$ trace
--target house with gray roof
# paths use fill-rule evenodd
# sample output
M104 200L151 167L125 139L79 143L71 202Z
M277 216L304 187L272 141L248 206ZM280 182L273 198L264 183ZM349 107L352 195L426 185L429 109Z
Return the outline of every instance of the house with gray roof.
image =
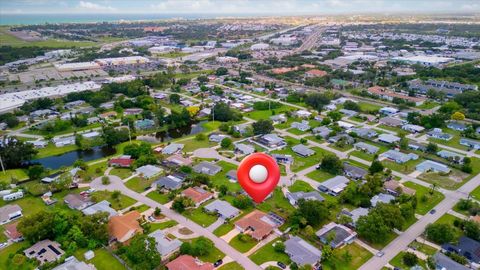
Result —
M299 266L308 265L306 264L313 266L320 262L321 258L322 252L304 240L297 236L293 236L285 242L285 254L289 255L290 259L294 262Z
M370 202L371 202L372 207L374 207L379 203L383 203L387 204L394 200L395 200L395 198L394 196L389 194L379 193L371 198Z
M253 146L241 143L239 143L234 145L235 149L235 152L240 153L244 155L248 155L255 152L255 148Z
M467 267L451 259L451 258L440 252L437 252L433 257L435 264L435 269L433 270L469 270L471 269Z
M229 170L231 171L227 172L226 177L231 180L234 181L238 181L237 172L237 170Z
M387 134L380 134L378 138L378 141L383 142L389 144L391 144L399 142L401 139L398 137L394 135L386 133Z
M428 132L427 135L430 137L442 140L448 141L452 139L453 137L453 135L446 133L444 133L441 129L437 128L432 129L434 130Z
M376 154L379 150L379 147L372 145L369 144L364 142L359 142L354 144L355 149L365 152L372 155Z
M352 220L352 222L348 224L353 227L356 227L356 223L361 216L365 216L368 215L369 211L369 209L368 208L364 208L360 207L350 211L346 208L342 209L341 213L339 214L344 215L345 215L351 218Z
M459 131L464 131L468 128L466 124L455 121L450 121L447 123L447 127L454 130Z
M104 200L83 209L82 212L83 214L88 215L92 215L101 212L105 212L109 214L109 218L110 217L118 215L117 211L112 208L110 202Z
M176 239L171 239L161 230L157 230L149 234L149 236L155 239L156 247L157 251L161 254L162 260L166 259L172 255L179 250L182 243L180 240Z
M209 135L209 141L214 142L220 143L223 139L228 138L230 137L228 136L223 134L213 133Z
M419 133L425 130L425 128L421 126L417 125L410 124L406 124L402 126L402 129L407 131L411 133Z
M279 149L284 147L287 145L284 139L275 134L266 134L264 135L259 137L257 140L260 144L268 148L273 149Z
M233 130L241 134L242 135L246 134L247 133L249 128L252 125L249 123L242 123L244 124L240 124L233 126Z
M373 138L377 136L378 134L375 130L367 128L353 128L349 131L356 133L359 137L364 138Z
M300 121L302 122L294 122L291 124L291 128L294 128L304 132L310 129L310 126L308 121L304 120Z
M405 121L399 118L393 117L386 116L388 117L384 117L380 119L379 118L379 123L385 125L395 127L399 127L405 124Z
M222 200L217 199L205 206L204 209L209 212L218 214L219 217L223 219L232 219L239 215L240 211L240 210L235 207L234 207L227 202Z
M347 162L344 162L343 164L343 168L344 174L345 176L351 179L358 180L364 179L365 175L369 174L367 173L369 172L365 169L357 166L355 166Z
M161 173L163 170L159 167L152 165L148 164L140 167L135 170L136 173L140 175L144 178L148 179L153 177Z
M31 259L35 259L42 265L45 263L49 263L54 262L61 258L65 253L60 247L60 243L52 241L48 239L45 239L34 244L28 248L23 251L26 257Z
M380 153L380 157L385 158L386 158L395 162L401 164L405 163L411 160L416 160L419 158L417 154L411 153L405 154L407 153L403 153L397 150L388 150L388 151L381 154Z
M171 143L162 149L162 154L167 155L171 155L176 153L180 151L184 148L184 144Z
M470 139L465 138L461 138L460 140L460 144L468 147L472 149L480 149L480 141L478 141Z
M437 151L437 155L447 160L458 164L462 164L465 157L466 156L455 152L454 152L446 150L442 150L438 152Z
M79 261L76 257L72 256L67 258L66 258L64 263L52 268L52 270L96 270L96 267L92 264L88 264L82 261Z
M19 205L15 204L8 204L0 208L0 225L6 224L23 216L22 212L22 208Z
M198 173L201 173L206 174L212 176L218 173L222 170L222 167L219 166L213 163L207 161L203 161L193 167L193 170Z
M171 175L167 175L169 176L164 176L160 178L152 184L157 188L155 189L161 189L174 190L179 189L182 185L184 181L185 180L178 177Z
M318 189L323 192L324 192L333 196L338 196L347 186L350 181L349 179L343 176L336 176L323 182L318 186Z
M408 147L408 148L412 149L412 150L425 152L426 151L426 147L425 145L410 141L409 140Z
M299 156L306 157L311 156L315 154L315 151L314 151L306 146L302 144L299 144L292 147L292 151L299 155Z
M296 206L299 200L302 199L307 200L311 200L324 201L324 199L319 193L315 191L307 192L300 191L298 192L288 192L286 193L286 197L289 201L292 206Z
M380 115L381 114L388 115L393 115L398 113L399 111L398 109L391 107L384 107L379 110Z
M294 159L293 158L291 155L279 154L272 154L272 156L276 161L277 163L282 164L292 164Z
M332 241L330 241L330 246L335 249L347 244L352 244L358 234L346 226L332 222L322 227L319 231L315 232L323 244L327 244L331 235L334 236Z
M442 245L442 251L447 252L452 252L465 257L469 261L476 265L480 264L480 242L470 238L466 236L461 236L456 245L448 243Z
M444 173L448 173L452 170L449 167L443 164L434 161L428 160L426 160L416 166L416 170L424 173L433 171L434 172Z
M67 204L69 208L77 210L81 210L93 204L93 201L92 203L89 197L83 196L79 194L69 194L64 197L64 202Z
M280 114L276 115L270 116L270 120L272 121L274 125L277 124L285 123L287 120L286 116L283 114Z
M352 117L358 115L358 112L356 111L345 109L340 109L339 112L340 112L346 116L348 117Z
M319 136L325 139L326 138L328 137L332 130L325 126L320 126L313 129L312 132L315 136Z
M343 139L343 141L344 139L346 144L353 144L355 142L354 138L347 134L341 134L328 138L328 142L331 143L336 143Z

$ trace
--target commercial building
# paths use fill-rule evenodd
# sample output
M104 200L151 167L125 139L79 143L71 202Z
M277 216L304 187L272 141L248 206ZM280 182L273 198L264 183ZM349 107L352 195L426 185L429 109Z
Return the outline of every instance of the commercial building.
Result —
M454 58L435 56L418 55L416 56L400 57L396 57L392 58L393 61L404 62L410 64L418 64L426 66L441 66L449 63L455 60Z
M98 63L94 62L78 62L74 63L54 64L54 66L59 72L76 71L91 70L100 69L101 67Z
M96 63L103 67L108 66L127 65L131 65L149 63L150 61L148 58L140 56L128 56L126 57L107 58L97 59L95 61Z

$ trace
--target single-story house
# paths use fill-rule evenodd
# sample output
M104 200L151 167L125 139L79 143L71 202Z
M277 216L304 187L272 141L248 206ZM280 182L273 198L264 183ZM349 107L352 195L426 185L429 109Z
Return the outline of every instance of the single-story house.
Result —
M407 131L411 133L419 133L425 130L425 128L421 126L417 125L410 124L406 124L402 126L402 129Z
M385 152L381 154L380 153L380 157L389 159L390 160L394 161L397 163L402 164L407 162L411 160L416 160L419 158L417 154L411 153L406 154L401 152L397 150L389 150Z
M333 196L336 196L340 194L347 186L350 180L347 178L343 176L336 176L332 178L321 183L320 184L318 188L320 191L324 192Z
M149 234L149 236L155 239L156 247L157 251L161 254L162 260L164 260L168 258L172 255L179 250L182 243L180 240L176 239L171 239L161 230L157 230Z
M187 270L185 269L192 270L213 270L214 268L213 264L209 262L203 262L198 259L193 257L189 255L182 255L167 263L166 266L168 270Z
M136 211L132 211L120 216L119 215L111 217L108 222L108 230L110 237L111 241L116 241L122 243L126 242L137 234L144 232L138 221L141 219L141 214Z
M230 180L234 181L238 181L237 170L229 170L231 171L227 172L226 177Z
M385 181L383 186L385 190L385 191L394 196L398 196L404 193L412 196L413 195L417 192L413 189L406 187L398 181L392 180L387 180L389 181Z
M437 252L433 257L435 264L435 270L469 270L471 269L467 267L461 264L460 264L444 254L440 252Z
M340 112L346 116L348 117L352 117L358 115L358 112L356 111L345 109L340 109L339 112Z
M186 189L180 193L185 197L189 198L192 200L196 207L200 206L203 203L207 201L212 198L213 198L213 193L210 192L200 187L190 187Z
M306 157L311 156L315 154L315 151L314 151L306 146L302 144L299 144L292 147L292 151L299 155L299 156Z
M286 143L284 139L275 134L265 134L257 139L258 142L268 148L282 148L286 146Z
M372 155L376 154L379 150L379 147L365 143L366 142L359 142L354 144L355 149L365 152Z
M167 162L176 166L189 166L192 162L193 161L189 158L186 158L179 154L175 154L170 156L165 159Z
M344 130L349 130L355 127L355 125L344 121L337 121L338 126L341 128L346 129Z
M383 203L387 204L396 199L395 198L395 197L389 194L379 193L371 198L370 202L371 202L372 207L374 207L379 203Z
M307 192L300 191L298 192L288 192L286 193L286 197L289 201L291 205L296 206L299 200L303 199L304 200L312 200L323 201L325 200L319 193L315 191Z
M480 141L478 141L470 139L465 138L461 138L460 140L460 144L468 147L474 149L480 149Z
M313 266L320 262L322 253L319 249L310 244L296 235L285 241L285 254L289 255L290 259L294 262L299 266L308 265L306 264Z
M329 239L331 234L334 236L330 243L329 243L332 248L338 248L344 245L352 243L356 239L357 233L345 226L337 223L332 222L320 228L320 230L315 233L324 244L328 244Z
M170 144L166 146L162 149L162 154L167 155L171 155L179 152L184 148L184 144L170 143L172 144Z
M364 179L365 175L369 174L368 173L368 171L366 169L356 166L349 164L351 163L345 162L343 164L343 168L344 174L345 176L351 179L357 180Z
M81 194L69 194L64 197L64 201L68 206L69 208L80 211L93 204L89 197L80 195Z
M434 172L444 173L448 173L452 170L449 167L443 164L434 161L428 160L426 160L416 166L416 170L424 173L427 172L433 171Z
M255 152L255 148L253 146L241 143L237 143L239 144L235 144L235 152L240 153L244 155L248 155L253 153Z
M179 189L182 185L184 181L185 180L181 178L173 175L170 175L166 176L162 176L152 184L157 188L155 189L161 189L174 190Z
M209 212L216 213L217 213L220 218L225 219L232 219L239 215L240 211L240 210L234 207L227 202L222 200L217 199L205 206L204 209Z
M60 243L46 239L36 243L29 248L25 249L24 253L26 257L32 259L36 259L42 265L45 263L49 263L54 262L61 258L65 253L60 247Z
M454 130L463 132L464 131L469 127L463 123L462 123L455 121L450 121L447 123L447 127Z
M398 109L390 107L384 107L379 110L380 115L381 114L388 115L393 115L398 113L399 111Z
M203 161L193 167L193 170L198 173L200 173L207 174L212 176L218 173L222 170L222 167L219 166L213 163L207 161Z
M252 237L258 241L260 241L264 239L273 232L274 228L280 225L273 222L269 215L262 212L258 210L255 210L240 219L235 223L235 227L242 233L250 234Z
M410 141L409 140L408 147L408 148L416 151L420 151L425 152L426 150L426 146L422 144L417 143Z
M150 119L143 119L141 120L136 120L134 123L135 128L140 130L144 130L153 129L155 126L155 121L154 121Z
M137 174L138 174L144 178L148 179L153 177L153 176L157 175L163 171L161 168L153 165L148 164L140 167L135 170Z
M22 208L19 205L15 204L8 204L0 208L0 225L6 224L23 216L22 212Z
M19 242L24 240L23 237L23 235L19 232L17 228L18 222L13 222L15 223L12 223L4 225L4 232L5 234L9 239L10 240L14 242Z
M227 138L229 138L229 136L223 134L213 133L209 135L209 141L219 143L224 139Z
M52 270L96 270L95 266L92 264L88 264L82 261L79 261L76 257L72 256L69 256L71 257L66 258L64 263L52 268Z
M41 181L41 182L46 183L51 183L58 180L62 176L64 172L60 171L55 173L54 173L42 178Z
M426 134L430 137L447 141L451 140L453 137L453 135L446 133L444 133L441 129L437 128L436 128L431 131L430 131Z
M466 258L471 262L476 264L480 264L480 252L479 254L480 246L480 242L465 236L462 236L458 241L457 245L450 244L446 244L442 245L442 250L446 252L451 252L456 253Z
M459 164L463 163L463 161L465 157L466 156L455 152L453 152L446 150L442 150L438 152L437 153L438 156L453 162Z
M364 138L373 138L377 136L378 134L375 130L367 128L353 128L349 131L352 132L353 132L359 136L359 137Z
M355 142L354 138L347 134L338 134L340 135L333 136L329 138L328 137L328 142L331 143L336 143L343 139L344 140L346 144L353 144Z
M294 160L292 156L291 155L279 154L272 154L272 156L276 161L276 162L280 164L280 163L285 164L292 164Z
M311 112L304 110L299 110L293 113L293 114L298 117L301 118L309 118L312 114Z
M304 132L310 129L310 126L308 121L304 120L300 122L295 122L291 123L291 128L294 128Z
M104 212L109 214L109 217L112 217L118 215L117 211L115 209L111 208L111 206L110 202L104 200L85 208L82 210L83 214L88 215L92 215L100 212Z
M341 211L340 215L345 215L351 218L352 220L352 222L348 224L353 227L356 227L356 223L361 216L365 216L368 215L369 211L369 209L368 208L364 208L360 207L350 211L351 210L346 209L346 208Z
M379 123L387 126L398 127L403 126L405 123L405 121L399 118L395 117L391 117L387 116L379 119Z
M285 123L287 121L287 117L283 114L280 114L276 115L270 116L270 120L272 121L274 125L277 124Z
M133 164L134 160L130 156L126 155L116 158L113 158L108 161L109 166L117 167L128 168Z
M389 144L396 143L400 141L401 140L400 138L396 136L391 134L386 133L384 134L380 134L378 138L378 141L383 142Z
M325 126L321 126L313 129L312 131L315 136L319 136L325 139L326 138L328 137L332 130Z

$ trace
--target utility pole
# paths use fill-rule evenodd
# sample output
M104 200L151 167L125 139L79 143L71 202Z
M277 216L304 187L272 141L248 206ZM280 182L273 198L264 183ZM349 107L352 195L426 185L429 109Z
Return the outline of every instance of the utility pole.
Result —
M0 164L4 175L5 173L6 175L5 167L4 169L3 161L0 155Z
M129 141L131 145L132 143L131 138L131 134L130 130L129 121L127 120L128 131L129 135Z

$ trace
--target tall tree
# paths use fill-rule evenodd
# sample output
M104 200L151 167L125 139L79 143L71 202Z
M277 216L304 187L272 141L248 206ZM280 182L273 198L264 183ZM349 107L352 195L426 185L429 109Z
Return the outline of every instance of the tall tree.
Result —
M4 166L9 169L12 168L16 168L21 166L26 162L30 161L38 152L31 143L27 143L19 140L13 137L4 137L3 141L0 144L0 155L2 159Z

